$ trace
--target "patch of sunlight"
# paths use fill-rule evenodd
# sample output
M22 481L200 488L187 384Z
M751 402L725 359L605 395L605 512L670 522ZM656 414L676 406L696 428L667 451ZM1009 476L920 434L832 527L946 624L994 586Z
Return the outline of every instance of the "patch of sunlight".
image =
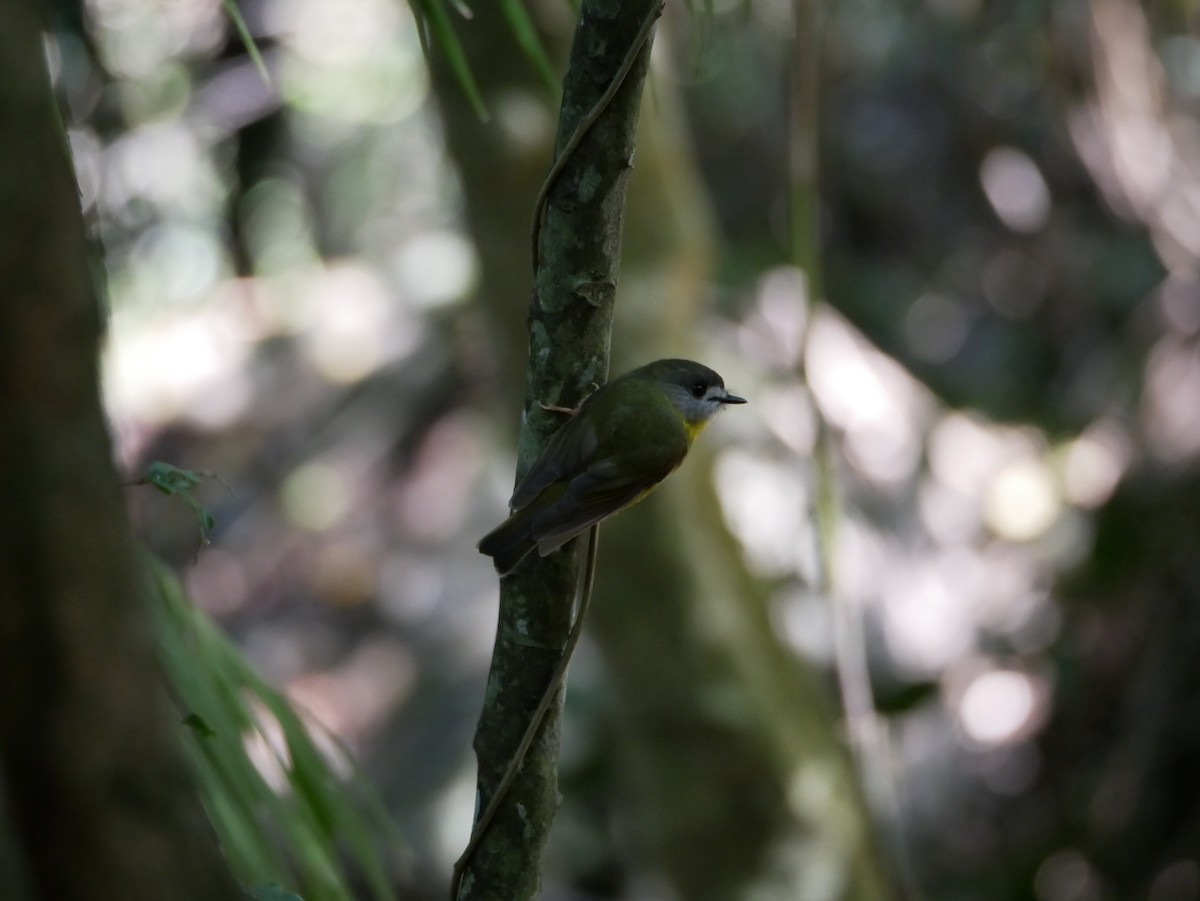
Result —
M311 461L303 464L286 477L280 489L280 502L287 517L293 524L313 532L326 531L342 520L351 507L351 492L346 477L329 463Z
M213 161L202 147L196 135L180 121L146 125L125 133L110 145L104 153L103 193L105 205L119 221L124 209L136 200L145 200L163 209L197 218L213 216L219 218L220 210L229 189L215 169Z
M940 544L965 544L978 537L982 528L982 516L976 499L936 478L922 477L919 481L917 503L922 522L932 538Z
M833 628L831 606L828 599L805 590L796 589L776 598L771 608L776 632L793 648L809 660L824 665L830 665L834 660Z
M997 669L980 673L973 677L962 692L957 705L957 717L965 735L971 740L984 746L1012 743L1028 737L1040 723L1044 710L1045 689L1028 674L1014 670Z
M448 872L452 862L461 854L469 839L478 801L476 786L474 762L465 760L454 778L444 783L443 789L433 805L429 820L429 837L435 859L441 861Z
M284 731L277 718L257 697L247 694L243 700L252 712L253 726L242 733L242 743L247 757L271 790L277 794L282 794L290 790L288 775L292 763Z
M919 431L932 413L933 403L929 395L890 358L876 350L846 322L832 313L823 310L813 320L809 348L808 373L814 397L827 419L844 432L847 459L866 477L878 483L898 484L911 477L921 460L922 443Z
M299 108L330 119L380 124L400 121L415 112L428 94L428 75L421 53L415 24L408 6L380 0L277 0L268 6L268 20L274 23L287 51L281 70L282 91Z
M252 394L246 366L251 346L242 320L232 307L214 306L148 325L135 313L115 310L111 325L111 352L105 355L105 393L113 411L147 422L165 422L181 416L208 428L228 424L244 411Z
M135 79L146 76L172 57L183 55L206 55L217 51L225 37L226 21L222 4L213 0L86 0L88 17L101 58L108 73L119 79Z
M911 559L900 553L893 554L887 564L888 581L878 587L883 594L883 613L888 645L899 666L917 675L936 673L969 651L974 645L976 631L973 598L981 573L977 557L968 550L949 548L932 557Z
M209 297L221 278L229 275L232 268L224 246L213 229L178 221L171 221L150 227L141 233L125 260L115 269L110 284L112 303L116 309L139 309L151 312L160 312L168 305L198 305Z
M394 270L406 300L423 309L434 309L462 299L473 286L478 276L478 261L473 244L458 232L447 230L430 230L415 235L401 246L394 257Z
M973 500L981 497L985 486L995 472L1013 452L1005 446L1002 437L979 418L961 413L948 413L940 418L929 435L927 452L931 473L942 483Z
M808 489L801 473L793 461L769 461L745 451L732 449L720 454L715 467L716 486L721 505L731 529L742 543L752 565L761 573L779 575L793 571L805 561L798 559L803 536L810 533Z
M256 182L242 198L240 214L244 231L244 240L254 264L255 272L262 276L278 275L300 267L317 265L318 256L313 235L312 214L301 187L295 179L287 177L269 177Z
M1028 155L1012 147L998 147L986 153L980 168L980 181L987 199L1002 222L1013 231L1026 233L1036 231L1045 224L1051 211L1052 202L1048 186L1037 165Z
M1057 628L1057 618L1044 586L1044 566L1042 560L1029 552L1027 548L1003 542L990 542L975 552L980 568L980 574L973 586L977 618L980 626L992 633L1003 635L1011 642L1022 644L1034 639L1034 634Z
M1112 494L1130 461L1131 451L1129 437L1117 423L1108 421L1100 421L1091 425L1077 438L1066 446L1062 459L1062 479L1065 496L1072 504L1084 509L1095 509L1105 503Z
M835 795L835 787L837 783L837 775L833 767L816 760L807 760L796 767L787 783L787 797L790 807L804 818L808 818L814 814L821 815L837 802Z
M190 72L183 64L172 60L158 67L152 76L136 81L120 82L117 87L120 106L126 120L132 126L155 121L164 122L179 119L187 108L192 94L192 81Z
M787 370L793 370L801 357L808 321L808 282L802 271L793 267L776 267L765 273L758 281L756 302L746 318L741 334L741 342L746 355Z
M860 512L848 508L839 523L834 548L834 582L840 595L860 601L879 598L881 592L880 583L882 574L887 572L894 554L895 537L882 532L862 516Z
M754 404L761 409L761 419L772 433L793 453L807 457L811 455L815 446L817 431L816 417L810 393L799 382L782 386L764 389L756 393Z
M315 367L330 381L341 384L350 384L362 379L388 363L404 356L419 344L425 327L420 318L405 314L403 307L391 296L375 272L361 263L344 260L310 271L301 305L304 315L301 344Z
M509 88L501 91L491 102L491 110L494 124L510 145L521 153L537 152L551 141L555 124L554 115L543 94Z
M1062 501L1052 472L1042 460L1034 458L1013 461L999 472L990 485L985 498L984 517L990 528L1000 537L1016 542L1031 541L1046 534L1062 512Z

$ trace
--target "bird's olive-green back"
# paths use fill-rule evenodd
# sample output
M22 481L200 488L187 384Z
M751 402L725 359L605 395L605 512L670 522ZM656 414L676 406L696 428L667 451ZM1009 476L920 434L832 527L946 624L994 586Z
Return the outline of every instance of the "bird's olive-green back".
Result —
M523 507L554 483L569 480L585 472L606 473L615 490L648 489L664 478L682 461L690 445L691 435L682 417L668 399L657 379L644 368L627 374L598 390L585 401L578 412L564 424L514 493L511 504L515 508Z

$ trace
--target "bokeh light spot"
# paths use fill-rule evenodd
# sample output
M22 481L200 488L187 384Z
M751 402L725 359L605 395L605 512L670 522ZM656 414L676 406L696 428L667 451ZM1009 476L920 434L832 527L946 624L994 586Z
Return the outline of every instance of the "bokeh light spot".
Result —
M1070 502L1083 509L1095 509L1108 500L1122 476L1128 456L1128 440L1114 425L1102 424L1090 428L1068 446L1063 463L1063 481L1064 493Z
M845 446L848 459L869 479L883 483L894 483L912 474L920 461L921 445L918 429L928 414L929 400L895 362L876 350L845 322L831 313L823 312L812 321L807 369L813 394L824 415L845 432Z
M349 488L344 477L330 464L319 462L309 462L299 467L286 478L280 490L280 501L289 520L299 527L316 532L326 531L341 520L350 507Z
M717 460L716 477L719 498L732 530L743 543L752 562L763 573L780 574L794 569L798 563L798 536L807 533L808 494L797 467L764 460L743 451L730 450Z
M970 683L964 692L958 706L958 718L966 735L980 744L988 745L1008 743L1027 734L1034 718L1037 697L1030 677L1020 672L1000 670L981 674Z
M997 535L1012 541L1029 541L1040 537L1051 527L1061 511L1061 505L1054 481L1047 467L1037 459L1031 458L1017 461L1005 467L992 482L985 501L985 520Z
M422 308L436 308L462 298L472 286L477 274L478 262L473 245L457 232L446 230L431 230L420 234L405 243L397 255L395 263L396 271L406 298Z
M1093 868L1082 854L1073 850L1064 850L1051 855L1039 866L1034 879L1034 892L1039 901L1099 901L1102 895L1100 884Z
M1032 232L1042 227L1048 218L1051 208L1051 197L1046 182L1034 161L1021 151L1010 147L992 149L985 157L980 168L980 178L985 195L1002 222L1016 232Z
M390 295L374 271L356 262L343 261L313 272L306 293L303 344L314 365L327 379L340 384L351 384L369 375L386 362L404 355L416 345L422 328Z
M930 363L945 363L952 359L962 347L968 334L969 322L964 306L953 299L937 294L926 294L917 299L910 308L905 319L904 331L907 342L915 354Z

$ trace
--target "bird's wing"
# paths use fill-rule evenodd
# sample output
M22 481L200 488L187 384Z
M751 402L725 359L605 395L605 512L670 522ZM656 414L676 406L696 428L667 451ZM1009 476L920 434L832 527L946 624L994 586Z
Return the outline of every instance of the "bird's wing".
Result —
M555 434L543 452L516 488L509 504L513 510L518 510L528 505L553 483L568 479L584 470L596 452L598 442L594 429L586 417L581 415L582 407Z
M638 470L636 477L628 475L629 468L610 458L593 464L583 473L572 480L561 497L536 516L532 524L533 535L542 556L550 553L592 525L636 502L652 490L683 461L683 453L663 462L656 471Z

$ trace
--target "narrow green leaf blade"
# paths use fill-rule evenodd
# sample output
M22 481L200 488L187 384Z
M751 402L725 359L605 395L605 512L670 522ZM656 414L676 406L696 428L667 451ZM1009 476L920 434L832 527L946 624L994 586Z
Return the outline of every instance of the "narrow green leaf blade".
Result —
M223 0L226 11L238 34L248 54L264 82L268 87L272 84L270 76L254 39L234 0Z
M488 113L464 52L453 27L442 0L414 0L416 7L431 31L434 41L445 56L446 60L477 115L483 120L488 120Z
M558 98L559 81L533 24L521 0L500 0L501 8L518 44L534 67L550 97Z

